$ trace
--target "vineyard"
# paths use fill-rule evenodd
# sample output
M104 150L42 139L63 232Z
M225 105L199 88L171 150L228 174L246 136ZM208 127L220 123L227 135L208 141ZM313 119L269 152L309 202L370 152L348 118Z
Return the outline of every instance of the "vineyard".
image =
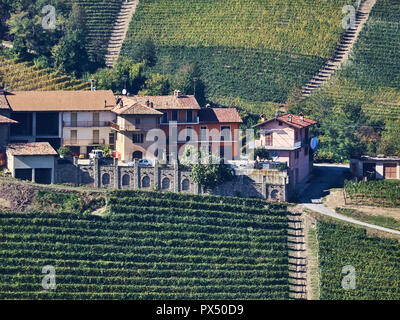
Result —
M51 69L42 69L28 62L21 62L16 59L7 59L1 56L0 57L0 80L11 90L25 91L36 90L44 91L49 90L85 90L90 89L90 84L82 81L73 79L69 77Z
M77 3L84 8L86 17L86 26L88 31L87 38L87 48L90 58L100 52L104 55L107 48L108 43L117 16L121 7L123 0L78 0Z
M234 102L247 106L257 103L273 102L284 103L293 90L305 84L333 53L343 31L341 22L343 17L342 8L349 1L339 0L328 1L296 0L226 0L220 1L154 0L144 0L139 3L121 53L126 56L133 56L147 38L151 38L155 42L158 61L153 71L171 74L182 65L190 63L197 63L200 69L202 81L206 84L206 96L216 102L226 104Z
M82 299L285 299L289 297L287 226L287 213L285 204L272 204L259 200L205 196L188 196L177 194L131 191L114 191L109 200L109 211L104 217L62 213L0 213L0 273L1 299L29 298ZM42 268L47 265L54 266L56 271L56 289L48 291L42 289Z
M367 236L365 230L323 222L318 222L319 261L320 275L320 299L325 300L380 300L391 299L396 300L400 299L400 276L398 272L400 265L400 245L398 240L380 238ZM341 282L348 272L342 273L344 266L350 266L355 268L355 289L344 289Z
M337 105L344 105L348 103L361 103L364 111L374 119L381 120L397 120L400 116L400 21L400 3L396 0L379 0L374 6L370 16L358 39L348 64L342 68L322 90L310 98L310 101L320 101L325 104L328 98Z
M362 181L356 182L348 181L345 183L345 187L346 197L353 203L357 203L376 206L377 205L381 205L393 207L400 206L400 182L396 180L381 180L377 181Z

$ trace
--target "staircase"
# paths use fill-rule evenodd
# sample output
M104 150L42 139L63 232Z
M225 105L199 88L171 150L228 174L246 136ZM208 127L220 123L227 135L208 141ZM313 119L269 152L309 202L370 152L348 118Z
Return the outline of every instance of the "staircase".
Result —
M350 28L342 35L341 40L337 47L333 56L318 72L302 89L302 98L309 96L316 90L322 87L330 78L333 73L340 68L342 64L348 60L351 51L360 33L368 19L371 11L377 0L365 0L356 12L355 26Z
M105 58L105 62L107 67L113 67L115 63L119 56L121 48L126 36L129 26L131 20L136 10L139 0L135 0L127 1L127 0L122 3L121 9L116 19L110 39L108 45L107 52Z
M289 268L290 298L296 300L307 300L307 261L306 256L305 231L302 213L291 212L288 217L289 221L288 232L289 260Z

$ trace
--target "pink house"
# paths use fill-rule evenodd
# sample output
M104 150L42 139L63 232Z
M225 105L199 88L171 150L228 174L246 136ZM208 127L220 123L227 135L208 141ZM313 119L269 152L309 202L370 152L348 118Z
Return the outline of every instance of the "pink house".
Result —
M290 183L293 188L299 183L304 182L312 170L313 159L312 161L312 152L310 152L310 146L309 127L318 123L316 121L306 118L301 114L299 115L287 114L267 120L263 116L263 121L253 128L260 128L260 140L256 141L256 147L264 147L269 150L270 154L274 161L286 163L289 169Z

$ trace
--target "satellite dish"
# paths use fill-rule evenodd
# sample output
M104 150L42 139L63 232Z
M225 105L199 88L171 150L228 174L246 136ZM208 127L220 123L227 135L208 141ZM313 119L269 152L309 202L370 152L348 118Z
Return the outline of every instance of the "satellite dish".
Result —
M123 95L127 95L127 90L125 89L123 89L122 92Z

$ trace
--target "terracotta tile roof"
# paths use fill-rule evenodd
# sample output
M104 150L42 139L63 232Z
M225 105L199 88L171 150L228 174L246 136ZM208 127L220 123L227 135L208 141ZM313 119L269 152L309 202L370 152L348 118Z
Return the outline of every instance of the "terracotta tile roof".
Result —
M48 155L57 155L57 153L53 148L48 142L35 142L31 143L18 143L8 144L6 148L8 153L15 156L32 156L37 155L41 156Z
M281 116L270 119L253 126L254 128L258 127L263 126L263 125L273 121L280 121L290 126L298 129L305 128L318 123L317 121L307 118L305 118L301 119L301 116L297 115L290 114L286 114ZM290 122L290 118L291 116L291 120Z
M201 109L197 101L193 95L180 95L178 98L173 95L167 96L135 96L130 98L146 106L148 101L154 105L154 109L160 110L171 109Z
M18 123L18 122L2 115L0 115L0 124L14 124Z
M241 123L243 122L236 108L206 108L200 110L199 113L200 122L206 122L227 123Z
M161 116L164 114L163 113L156 110L141 103L133 101L130 99L125 97L121 97L122 107L120 103L111 111L117 114L132 115L148 115Z
M8 104L7 100L4 94L5 94L4 91L0 90L0 109L10 109L10 108Z
M7 94L6 97L10 106L13 111L97 111L110 110L115 107L115 97L112 91L108 90L109 91L18 91Z

